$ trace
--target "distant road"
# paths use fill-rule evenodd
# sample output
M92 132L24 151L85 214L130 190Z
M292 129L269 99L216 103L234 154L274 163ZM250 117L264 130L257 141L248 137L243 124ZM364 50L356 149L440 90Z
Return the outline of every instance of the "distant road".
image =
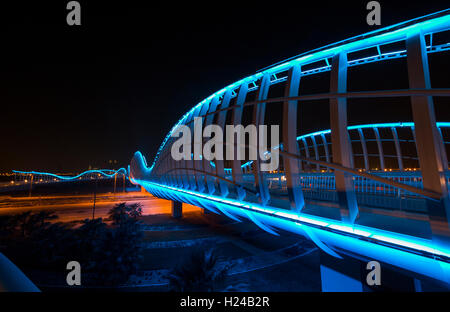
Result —
M21 213L30 210L34 211L51 210L55 211L59 217L58 221L69 222L69 221L82 220L88 218L92 218L93 203L94 195L62 195L60 196L44 196L22 197L0 196L0 215ZM95 217L106 217L108 212L115 204L123 202L130 203L141 203L144 215L171 213L171 202L166 200L154 197L147 193L137 192L129 192L127 193L103 193L97 194L95 209ZM187 211L198 210L199 208L192 206L183 204L183 211Z

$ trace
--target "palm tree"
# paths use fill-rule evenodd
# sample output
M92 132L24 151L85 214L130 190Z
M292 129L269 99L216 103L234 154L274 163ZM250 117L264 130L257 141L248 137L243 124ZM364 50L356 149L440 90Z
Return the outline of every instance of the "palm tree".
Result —
M142 216L142 205L139 203L127 204L124 202L122 203L117 204L109 211L108 215L108 219L113 221L114 226L115 225L119 225L119 226L126 221L131 218L135 221L141 216Z

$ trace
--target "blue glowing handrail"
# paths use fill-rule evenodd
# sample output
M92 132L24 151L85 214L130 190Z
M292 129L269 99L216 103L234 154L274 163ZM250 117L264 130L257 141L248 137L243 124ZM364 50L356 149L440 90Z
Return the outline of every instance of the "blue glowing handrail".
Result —
M355 224L350 226L341 221L313 215L301 213L297 212L269 206L262 206L256 203L248 202L243 202L233 199L201 193L194 191L179 188L148 181L139 180L134 182L142 185L155 187L169 191L173 191L187 194L239 208L243 208L255 212L265 213L272 216L291 220L291 221L304 223L342 231L369 238L374 237L389 237L390 240L384 239L382 240L400 242L399 245L446 257L450 260L450 251L448 247L444 249L441 248L437 249L434 243L426 239L376 228L371 228L366 226Z
M234 90L244 83L250 83L255 81L266 74L272 74L286 70L295 63L298 64L306 64L322 60L342 51L349 52L353 52L372 47L382 44L386 44L404 39L410 34L419 31L426 33L430 33L450 29L450 8L444 10L406 21L344 40L316 49L309 51L283 61L274 64L261 70L254 74L229 85L222 89L214 93L207 98L203 100L182 116L165 137L159 148L149 169L151 172L162 150L174 131L195 109L209 101L216 96L221 96L227 91ZM357 64L359 60L354 60L353 63ZM382 57L377 61L383 61Z
M127 176L127 171L125 168L121 168L117 170L116 171L112 169L107 169L91 170L85 171L77 175L72 177L68 176L61 176L56 174L44 172L31 171L27 171L11 170L15 173L17 173L29 175L45 175L54 177L63 180L73 180L78 178L84 175L92 173L97 173L109 178L113 177L117 174L122 174L126 176ZM113 172L111 173L106 173L108 172Z
M377 39L393 34L397 37L399 37L417 29L426 26L432 31L435 30L432 28L442 22L445 23L448 18L448 14L450 13L450 9L444 9L444 10L436 12L392 25L346 39L303 53L273 64L258 71L259 72L269 70L273 70L277 67L287 65L288 62L298 60L302 58L309 58L309 55L320 52L332 49L336 49L343 50L341 49L349 50L351 45L359 45L359 43L369 40L374 41ZM362 49L366 48L370 46L370 41L366 45L362 45ZM441 17L445 18L444 21L437 19ZM350 52L358 51L356 49ZM433 16L435 18L428 19ZM412 23L417 22L416 25ZM402 28L398 27L406 26Z

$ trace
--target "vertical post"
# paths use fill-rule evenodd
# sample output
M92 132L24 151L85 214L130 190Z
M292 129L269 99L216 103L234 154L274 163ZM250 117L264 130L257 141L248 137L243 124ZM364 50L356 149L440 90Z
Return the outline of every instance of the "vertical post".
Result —
M180 174L182 183L182 187L185 189L189 189L191 186L187 170L182 169L178 169L178 174ZM177 161L177 164L178 168L186 168L188 167L187 162L189 161L185 159L181 159ZM192 114L189 114L183 121L184 125L188 119L189 120Z
M373 128L377 144L379 156L380 166L380 168L383 172L385 168L384 159L384 155L382 143L379 133L378 128L375 127Z
M199 135L196 131L199 125L198 122L196 124L195 120L198 116L200 113L201 107L195 107L191 115L190 120L185 123L189 127L191 136L191 159L194 160L200 157L201 155L201 140L202 134L201 132L199 137ZM189 168L194 168L195 166L193 162L189 165Z
M182 216L182 202L172 200L171 205L171 210L173 219L174 218L181 218Z
M310 158L309 147L307 143L305 138L302 138L302 142L305 150L305 154L306 158Z
M346 167L352 167L352 152L347 127L347 99L344 97L330 99L330 119L333 162ZM335 170L334 172L336 184L336 188L342 219L352 224L358 216L358 208L354 188L352 176L341 171ZM345 93L347 90L347 56L346 52L342 52L333 56L330 84L330 93Z
M214 112L216 111L217 107L219 104L219 100L218 96L214 96L211 100L209 105L208 114L206 118L204 128L205 126L205 128L213 123L214 117ZM205 175L205 184L207 185L208 193L212 195L215 191L215 185L212 177L206 174ZM202 162L203 166L203 170L207 172L212 172L210 161L203 157L203 161Z
M263 103L254 104L253 111L253 124L256 126L258 134L257 147L257 155L256 159L253 163L254 167L254 176L256 189L260 196L259 198L261 203L265 206L270 200L270 196L267 184L266 186L263 172L261 172L260 163L260 153L259 140L260 136L259 125L264 124L266 104L264 101ZM257 99L259 101L267 99L268 92L270 85L270 74L265 74L261 79L261 83L259 87Z
M32 187L34 176L35 175L31 174L30 183L29 193L29 197L33 196L32 195Z
M116 187L117 177L117 173L115 173L114 178L114 195L116 192Z
M391 127L391 129L395 146L397 159L399 171L403 171L402 153L401 152L400 143L398 137L397 131L395 127Z
M191 131L192 136L192 142L191 140L193 146L192 150L193 154L192 160L189 162L190 164L189 168L195 169L189 173L193 176L192 182L193 180L193 189L198 189L201 193L204 189L203 184L200 180L202 179L196 171L195 172L197 162L200 161L202 153L201 149L202 147L202 122L195 122L195 118L199 116L203 106L202 104L201 106L196 108L193 112L192 119L190 122L189 127Z
M241 147L236 145L234 148L234 157L232 161L232 173L233 181L237 184L236 188L236 192L239 200L243 200L245 198L246 194L245 190L241 187L243 184L243 176L241 164L241 160L237 158L238 151ZM248 90L248 82L243 82L239 89L236 103L232 113L232 118L234 126L242 124L243 107L246 97ZM238 135L234 134L234 142L237 142L237 136Z
M198 159L194 159L194 169L201 170L205 171L204 167L203 156L203 152L202 148L203 146L202 142L203 138L203 121L205 120L204 116L207 112L209 107L209 102L204 102L201 106L200 110L199 115L202 119L202 123L197 125L194 130L197 135L194 139L194 143L197 148L197 152L202 156ZM206 188L205 181L205 175L202 173L197 176L197 182L198 188L200 192L204 192ZM195 155L195 149L194 152Z
M92 216L92 220L94 220L95 216L95 209L96 201L97 185L97 176L95 179L94 197L93 206Z
M361 128L358 128L358 133L359 135L362 148L364 161L365 169L367 172L369 169L369 164L367 148L363 131Z
M445 146L444 139L441 128L439 127L437 127L440 136L440 140L442 144L442 154L441 152L442 158L443 168L444 170L448 170L448 160Z
M186 168L193 168L193 144L194 146L193 137L194 137L192 129L194 121L194 117L195 118L198 111L198 109L194 109L188 116L184 122L185 125L189 127L190 131L191 138L191 155L189 155L191 160L187 159L183 161L185 169ZM188 187L188 189L195 190L196 190L197 186L195 179L195 174L193 171L189 170L183 170L183 171L186 176L187 183Z
M435 239L439 240L444 237L447 240L450 236L449 222L450 206L448 195L447 179L445 177L444 155L445 151L441 137L437 129L433 101L431 96L411 96L411 101L419 162L421 170L424 189L430 190L442 195L440 203L436 203L428 200L427 203L431 228ZM409 83L410 88L415 89L430 89L431 85L428 62L424 37L423 33L416 33L408 36L407 41L407 59Z
M324 148L326 160L327 163L329 163L331 162L329 152L328 144L324 133L322 133L321 136ZM329 170L331 169L327 168L327 172L331 171Z
M221 128L225 136L225 127L227 111L224 110L219 112L217 121L217 125ZM223 96L222 102L219 109L224 109L228 108L231 98L232 90L227 90ZM221 177L225 177L224 164L224 159L216 159L216 174ZM222 197L226 197L229 193L228 187L225 181L219 180L220 193Z
M283 159L288 195L290 203L290 209L299 213L303 208L305 204L299 176L300 170L299 162L297 159L291 158L285 156ZM283 104L283 123L282 127L283 143L283 148L286 152L299 155L299 147L296 139L297 133L297 115L298 101L286 100ZM285 97L293 97L298 96L298 93L301 74L301 69L300 65L295 65L289 70L289 74L285 92Z
M317 146L316 141L314 136L311 136L311 140L313 145L313 149L315 154L315 158L316 160L320 160L319 157L318 149ZM320 170L320 165L316 164L316 171L319 172Z

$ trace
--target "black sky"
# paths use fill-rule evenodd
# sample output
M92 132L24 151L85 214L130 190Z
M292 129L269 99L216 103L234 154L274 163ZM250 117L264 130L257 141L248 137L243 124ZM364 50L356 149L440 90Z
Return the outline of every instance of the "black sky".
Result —
M1 19L0 114L0 172L16 169L28 169L66 172L86 169L90 165L97 167L112 167L107 160L118 160L117 166L126 166L136 150L142 151L151 160L163 138L177 120L191 107L217 90L266 66L305 51L375 29L366 24L366 1L353 2L335 1L316 1L305 6L302 1L286 2L247 2L213 1L202 3L167 1L162 2L148 1L146 5L125 1L120 2L81 1L82 25L70 27L66 23L66 1L34 1L29 4L22 2L0 8ZM382 9L382 27L447 8L448 1L423 1L415 3L411 1L380 1Z

